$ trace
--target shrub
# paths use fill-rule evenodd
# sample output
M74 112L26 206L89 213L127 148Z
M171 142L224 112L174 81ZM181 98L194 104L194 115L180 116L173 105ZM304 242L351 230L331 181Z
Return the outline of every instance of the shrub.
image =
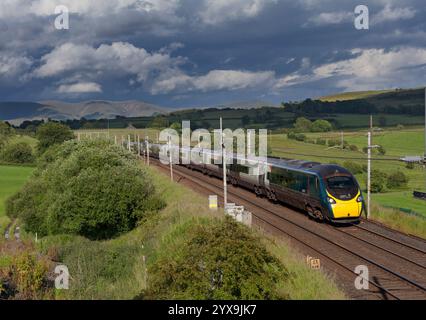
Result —
M14 249L14 253L6 248L2 255L3 260L7 263L0 263L0 299L7 299L30 300L33 299L51 299L53 296L53 283L48 278L48 271L50 264L48 259L34 252L32 248L28 248L25 244L22 244L19 250Z
M380 155L384 155L386 154L386 150L383 146L379 146L377 149L377 150Z
M357 146L352 144L353 145L349 145L349 150L352 151L356 151L354 152L358 151L358 147Z
M408 178L403 172L399 171L397 171L388 176L387 181L387 186L389 189L393 189L397 188L406 187L408 183L409 179Z
M266 249L255 236L251 234L247 228L233 221L228 217L224 221L214 220L208 224L186 227L185 238L180 240L184 243L176 244L178 236L170 235L171 243L163 244L167 251L162 254L148 269L148 289L137 298L148 299L213 299L220 300L227 299L231 300L240 299L258 300L283 298L277 291L277 283L286 279L288 274L280 262L272 255ZM177 244L178 248L170 247Z
M298 132L310 132L312 127L312 123L310 120L303 117L298 117L294 125L295 130Z
M406 167L408 169L413 170L415 168L415 164L412 162L407 162Z
M299 141L303 141L302 142L306 140L306 135L302 133L298 133L294 131L290 131L287 135L289 140L290 139Z
M332 126L331 123L326 120L320 120L322 119L318 120L317 120L312 123L311 130L313 132L327 132L332 130Z
M326 145L327 144L326 140L322 138L318 138L316 142L318 145Z
M341 146L341 141L339 140L330 140L332 139L328 140L328 146L331 147L337 146Z
M379 170L375 169L376 170L372 170L371 175L371 192L374 193L379 193L384 191L385 189L385 185L387 177L386 173L383 172Z
M117 236L134 228L139 220L147 213L161 208L164 204L157 194L150 179L138 165L133 155L120 148L102 141L96 146L94 141L82 142L69 141L55 150L54 155L50 154L48 158L41 162L32 179L24 186L22 190L8 200L6 206L6 211L9 216L21 218L27 231L36 232L41 236L61 233L81 235L91 239L105 239ZM49 163L51 157L57 159Z
M74 139L74 134L68 126L55 122L49 122L38 127L37 131L36 136L39 141L38 148L40 155L50 147L56 144L60 144L64 142L69 140Z
M362 165L356 162L352 161L346 161L343 163L343 167L344 167L350 171L353 175L360 174L363 172L363 168Z
M7 144L3 151L1 155L2 160L9 163L26 164L34 162L34 158L33 153L31 146L27 143L23 142L19 142L17 143L13 143Z

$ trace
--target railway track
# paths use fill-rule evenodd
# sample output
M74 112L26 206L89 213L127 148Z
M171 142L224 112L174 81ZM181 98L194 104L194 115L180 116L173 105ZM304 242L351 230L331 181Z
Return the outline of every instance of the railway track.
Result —
M309 220L307 216L298 211L258 198L247 190L230 186L228 190L230 201L243 205L254 214L253 220L256 225L276 235L284 236L299 247L300 251L320 259L326 270L335 274L344 289L351 298L358 299L426 299L426 241L386 229L363 220L360 225L352 225L344 228L319 223ZM205 194L218 194L223 204L221 181L183 167L175 166L175 175L179 181L187 184L198 191ZM358 265L367 265L369 272L369 290L355 290L354 282L357 275L354 271ZM164 170L169 170L156 160L152 162Z

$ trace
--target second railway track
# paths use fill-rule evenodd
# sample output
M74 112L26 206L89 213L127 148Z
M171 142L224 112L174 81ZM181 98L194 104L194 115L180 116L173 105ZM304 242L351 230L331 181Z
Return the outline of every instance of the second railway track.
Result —
M286 237L297 245L301 252L320 258L327 271L331 271L339 280L343 288L351 298L360 299L426 299L426 242L419 238L410 237L397 232L392 233L391 229L382 230L376 225L371 225L364 221L359 226L355 225L344 228L318 223L310 220L300 212L259 198L247 190L229 186L229 197L231 201L244 206L249 210L253 212L255 224L272 233ZM190 186L205 194L216 194L220 197L222 188L221 181L215 178L209 178L199 172L195 172L184 167L176 166L174 171L180 179L184 178ZM357 290L354 286L354 281L357 276L354 272L357 265L366 265L369 270L370 290ZM164 170L167 168L157 161L152 162Z

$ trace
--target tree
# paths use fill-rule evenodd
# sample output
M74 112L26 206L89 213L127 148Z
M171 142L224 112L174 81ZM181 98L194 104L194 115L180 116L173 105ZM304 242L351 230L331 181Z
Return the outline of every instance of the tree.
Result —
M132 230L146 214L157 211L165 205L157 193L151 179L143 169L139 167L136 158L129 152L104 140L83 141L79 143L74 140L49 149L42 155L42 159L48 152L50 156L40 162L34 175L23 188L20 192L7 200L6 212L10 218L18 217L23 221L25 230L35 233L36 232L41 236L61 234L70 234L83 236L93 240L98 240L111 238Z
M387 186L389 189L402 188L407 186L409 180L407 176L402 172L401 171L397 171L388 176L387 182Z
M228 217L222 221L218 219L208 224L203 223L182 226L178 232L168 238L174 240L169 243L163 244L164 248L148 270L150 275L147 289L140 294L136 299L180 299L184 300L199 299L226 300L257 300L286 299L286 294L278 290L278 284L288 278L288 272L278 259L273 256L259 239L251 234L248 228L239 224Z
M323 120L319 119L312 123L311 130L313 132L327 132L332 130L332 126L330 122L326 120Z
M39 153L41 154L47 150L50 147L56 144L60 144L66 141L71 140L75 138L74 134L69 127L59 123L55 122L48 122L48 123L41 125L37 130L36 136L39 141L38 146Z
M386 173L376 169L377 170L372 170L371 175L371 192L374 193L379 193L385 190L385 185L387 176Z
M175 122L171 124L170 128L177 131L179 133L181 132L182 128L182 127L181 123L177 122Z
M298 117L294 125L295 130L299 132L310 132L312 127L312 123L310 120L303 117Z
M12 135L13 135L14 131L8 123L2 122L0 120L0 150L2 149Z
M156 116L151 122L149 126L152 128L165 128L169 126L167 118L164 116Z
M0 121L0 137L9 137L13 135L14 131L13 129L8 123Z
M9 163L14 163L21 164L30 163L34 162L34 158L32 148L28 143L24 142L20 142L16 143L7 144L1 155L2 160Z

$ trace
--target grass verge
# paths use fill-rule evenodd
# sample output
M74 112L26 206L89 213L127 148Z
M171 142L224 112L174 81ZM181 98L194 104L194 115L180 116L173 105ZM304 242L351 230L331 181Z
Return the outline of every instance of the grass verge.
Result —
M151 276L147 272L165 252L170 252L170 241L184 243L190 239L190 235L186 233L188 226L194 227L213 223L213 219L223 219L223 213L210 211L207 207L207 199L180 185L170 182L167 176L160 173L155 169L149 168L149 173L152 177L157 189L163 196L168 205L158 214L152 215L141 222L138 228L118 238L107 241L90 241L81 237L61 236L43 238L38 245L41 251L51 256L56 255L61 262L68 266L71 275L70 290L56 293L58 299L132 299L136 297L147 288L147 279ZM279 284L279 292L290 299L344 299L345 297L332 279L321 272L310 270L305 264L302 257L283 241L261 233L257 231L252 231L259 235L268 251L279 259L291 276Z

